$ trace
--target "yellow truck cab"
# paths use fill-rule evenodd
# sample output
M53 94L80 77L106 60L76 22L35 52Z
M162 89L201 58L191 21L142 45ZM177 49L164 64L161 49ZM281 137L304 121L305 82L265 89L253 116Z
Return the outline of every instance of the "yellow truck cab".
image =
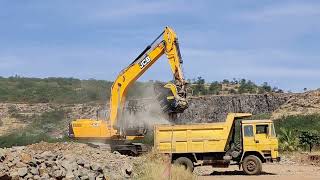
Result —
M154 131L154 147L158 152L163 153L170 154L172 159L172 163L180 164L193 172L194 166L209 165L216 167L227 167L230 165L237 165L242 168L245 173L249 175L254 175L259 174L262 170L262 163L280 161L280 158L278 152L278 140L276 136L274 125L271 120L246 120L245 118L252 116L248 113L229 113L225 122L178 125L156 125Z

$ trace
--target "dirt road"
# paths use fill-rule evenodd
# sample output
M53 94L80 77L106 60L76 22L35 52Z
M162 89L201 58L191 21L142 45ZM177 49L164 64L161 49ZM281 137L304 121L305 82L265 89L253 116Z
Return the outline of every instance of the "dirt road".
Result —
M304 179L302 180L313 179L320 179L320 167L309 165L301 165L275 164L264 164L263 171L262 175L256 176L248 176L244 175L242 171L239 171L238 167L234 166L227 169L217 168L214 169L209 167L199 167L198 172L202 174L197 179L201 180L222 179L243 179L256 180L254 179L261 180L281 179L288 180L293 180L298 179L296 180Z

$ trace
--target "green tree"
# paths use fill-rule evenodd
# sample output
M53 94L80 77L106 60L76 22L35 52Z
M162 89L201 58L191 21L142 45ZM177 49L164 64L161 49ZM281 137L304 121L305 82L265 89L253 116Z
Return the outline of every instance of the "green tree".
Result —
M222 84L218 83L220 82L215 81L211 83L209 87L209 94L219 94L219 93L222 89Z
M207 94L207 91L205 87L205 81L200 75L200 78L199 76L195 82L195 84L193 92L195 95L203 95Z
M221 82L224 84L229 84L230 83L229 80L225 79Z
M240 94L245 93L256 93L257 85L255 85L252 81L248 80L248 81L245 79L241 79L240 81L240 85L238 91Z
M261 86L261 88L264 93L267 92L271 92L272 89L270 85L269 86L267 82L264 82Z
M319 145L320 143L320 136L318 132L316 131L302 131L299 137L299 143L304 146L308 146L309 148L310 153L315 145Z

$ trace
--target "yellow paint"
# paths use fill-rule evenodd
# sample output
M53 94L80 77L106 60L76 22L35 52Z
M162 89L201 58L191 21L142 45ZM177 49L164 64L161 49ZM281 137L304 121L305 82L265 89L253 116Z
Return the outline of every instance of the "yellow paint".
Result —
M229 113L227 117L225 122L211 123L207 123L184 125L159 125L155 126L154 133L154 148L161 153L194 153L217 152L225 152L226 144L229 136L230 130L233 124L235 119L243 117L248 117L252 114L244 113ZM243 137L243 146L244 152L249 151L259 152L263 156L263 152L270 151L273 159L278 157L278 141L276 137L271 135L270 129L267 135L258 134L260 135L254 134L252 138ZM255 126L260 124L262 125L266 124L270 127L273 125L271 120L242 120L242 125L252 125L255 133ZM256 143L257 140L260 143Z
M244 151L253 151L258 152L262 155L264 156L265 152L269 151L271 153L271 157L274 159L278 157L279 157L278 148L278 140L275 134L273 136L271 127L274 126L273 122L270 120L244 120L246 121L242 121L242 126L248 125L252 125L253 127L254 136L252 137L243 137ZM259 125L268 125L268 133L266 134L257 134L256 131L256 126Z
M178 40L175 32L169 27L165 27L165 28L162 34L163 39L158 43L152 45L151 49L146 52L142 57L138 59L133 62L127 67L120 72L113 84L111 89L110 106L110 114L109 121L96 120L86 119L79 119L75 120L71 123L75 138L126 138L119 129L118 121L121 117L122 112L124 107L125 100L128 88L147 70L164 54L166 54L172 73L173 73L175 82L185 89L185 82L182 70L181 63L182 62L178 45ZM171 90L175 98L179 99L180 98L176 88L174 84L171 83L165 86L165 87ZM127 137L127 139L133 139L136 137Z

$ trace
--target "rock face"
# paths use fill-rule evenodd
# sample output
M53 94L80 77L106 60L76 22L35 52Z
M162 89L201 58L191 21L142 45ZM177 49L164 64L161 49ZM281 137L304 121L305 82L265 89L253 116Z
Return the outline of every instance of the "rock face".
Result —
M272 117L275 119L280 118L283 116L297 115L318 114L320 113L320 90L314 90L316 91L311 91L303 93L297 94L295 96L291 96L286 103L273 112Z
M22 103L18 104L10 103L0 103L0 136L11 132L16 129L20 129L32 122L32 116L36 115L40 115L45 112L49 112L56 109L63 110L68 113L66 118L68 122L74 119L87 118L96 119L97 114L97 110L102 109L104 105L90 104L52 104L46 103L26 104ZM17 118L11 117L10 112L13 109L18 114L24 117L28 117L30 118L24 118L30 121L23 120L23 122ZM65 131L67 129L63 129L60 133Z
M277 118L285 114L306 113L320 112L320 91L310 91L312 92L300 93L282 93L239 95L217 95L198 97L189 97L189 108L183 113L178 116L178 123L218 122L224 120L228 112L243 112L255 114L272 113L274 118ZM92 104L22 104L0 103L0 136L7 133L12 130L21 128L31 122L18 122L18 120L10 117L8 112L11 107L15 108L19 114L26 115L36 115L56 109L62 109L68 112L65 122L65 129L61 129L57 132L57 136L62 133L67 131L67 123L74 119L83 118L96 119L98 110L104 112L99 115L104 114L101 119L107 119L109 106L108 105ZM150 123L150 118L159 119L158 116L149 115L157 111L154 107L149 105L155 102L155 100L145 99L140 99L142 100L128 101L127 108L130 112L140 112L140 116L134 116L134 123L138 123L136 119L143 120ZM161 121L151 120L157 123L164 123ZM145 112L151 112L148 114Z
M130 178L132 174L132 169L133 163L141 163L141 158L137 157L131 157L100 150L100 149L90 147L84 144L76 143L46 143L42 142L40 143L24 147L16 147L5 149L1 149L0 168L0 179L78 179L123 179Z
M192 97L189 101L189 108L185 110L185 112L179 115L179 121L184 123L205 122L217 122L224 121L228 112L239 112L257 114L267 113L271 113L282 105L285 104L290 97L294 96L294 94L258 94L254 95L238 95L216 96Z

